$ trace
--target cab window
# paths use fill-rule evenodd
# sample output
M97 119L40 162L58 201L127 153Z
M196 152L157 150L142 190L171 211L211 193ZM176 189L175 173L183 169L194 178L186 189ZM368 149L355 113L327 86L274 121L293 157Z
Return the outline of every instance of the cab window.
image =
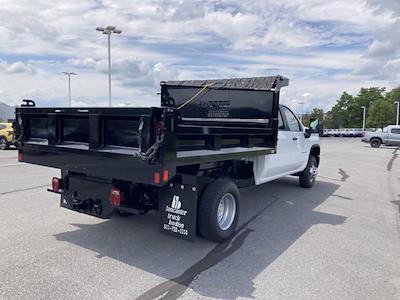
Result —
M400 134L400 128L393 128L392 130L391 128L391 133L394 134Z
M285 116L287 123L287 125L290 131L302 131L301 128L299 121L297 119L293 113L287 108L283 106L281 107L281 111Z
M0 124L0 130L2 130L6 128L6 126L2 124Z

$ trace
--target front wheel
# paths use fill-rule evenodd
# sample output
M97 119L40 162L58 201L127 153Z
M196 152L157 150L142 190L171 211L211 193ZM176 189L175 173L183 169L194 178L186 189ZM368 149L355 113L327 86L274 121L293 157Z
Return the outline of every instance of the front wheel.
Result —
M1 137L0 140L0 150L4 150L8 149L9 145L6 138L5 137Z
M198 227L200 235L206 239L216 242L221 242L228 239L234 235L239 217L239 191L235 183L226 178L220 178L208 185L205 189L201 197L198 207Z
M379 148L381 144L381 141L379 139L375 138L376 139L372 139L370 142L371 147L375 148Z
M307 166L306 167L303 172L301 172L299 176L299 180L300 186L306 188L310 188L314 185L318 172L318 164L316 158L312 155L310 155Z

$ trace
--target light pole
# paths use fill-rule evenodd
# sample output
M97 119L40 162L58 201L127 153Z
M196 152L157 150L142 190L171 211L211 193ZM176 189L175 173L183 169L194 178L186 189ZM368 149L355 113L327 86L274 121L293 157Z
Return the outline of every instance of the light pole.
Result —
M72 105L71 94L71 75L77 75L76 73L72 72L61 72L64 74L68 76L68 81L69 97L69 107L73 106Z
M109 86L109 105L111 108L111 53L110 40L111 34L120 34L123 32L120 30L116 29L116 27L114 26L108 26L105 28L101 27L97 27L95 31L99 31L108 36L108 60Z
M365 122L366 112L366 108L365 106L361 106L361 107L363 110L363 117L362 132L366 131L365 130Z
M302 124L303 118L303 108L304 102L299 102L297 103L301 105L301 111L300 120Z
M398 101L393 102L396 104L397 104L396 119L396 125L399 125L399 114L400 102Z

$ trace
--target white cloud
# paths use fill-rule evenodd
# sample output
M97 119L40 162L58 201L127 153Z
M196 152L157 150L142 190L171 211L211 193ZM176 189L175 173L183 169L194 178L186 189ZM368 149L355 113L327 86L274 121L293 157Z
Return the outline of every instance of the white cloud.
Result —
M0 72L11 73L25 73L33 75L37 72L36 71L30 64L26 64L20 61L19 61L12 63L8 63L3 60L0 59Z

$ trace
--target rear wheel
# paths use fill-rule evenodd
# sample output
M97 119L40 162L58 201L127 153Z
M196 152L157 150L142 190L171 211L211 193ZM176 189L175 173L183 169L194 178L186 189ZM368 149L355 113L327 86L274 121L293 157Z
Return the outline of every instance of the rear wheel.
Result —
M381 144L381 141L379 139L375 138L371 140L370 143L371 147L375 148L379 148Z
M1 137L0 140L0 148L1 150L5 150L8 149L9 145L6 138L5 137Z
M208 185L205 189L201 197L198 208L198 228L200 233L204 238L212 241L219 242L226 240L233 236L238 222L239 214L239 192L237 186L230 179L224 178L220 178Z
M316 159L313 155L310 155L307 166L306 167L303 172L301 172L299 176L299 180L300 186L304 187L305 188L310 188L314 185L316 178L318 174L318 163Z

